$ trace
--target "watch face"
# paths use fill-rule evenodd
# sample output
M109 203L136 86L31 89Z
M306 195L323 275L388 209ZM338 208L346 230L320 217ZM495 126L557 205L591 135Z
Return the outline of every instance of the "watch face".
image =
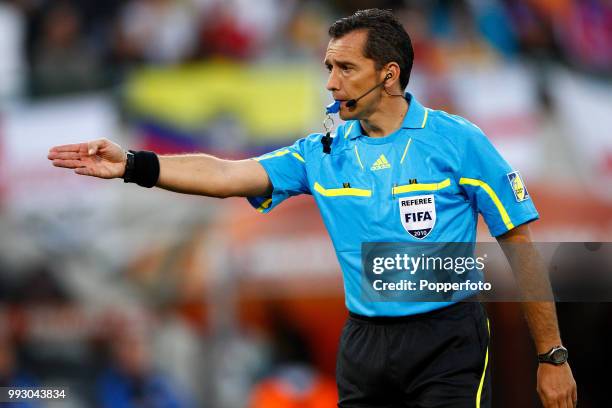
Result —
M567 350L563 349L556 349L551 355L551 359L554 363L558 364L562 364L563 363L567 360L568 354Z

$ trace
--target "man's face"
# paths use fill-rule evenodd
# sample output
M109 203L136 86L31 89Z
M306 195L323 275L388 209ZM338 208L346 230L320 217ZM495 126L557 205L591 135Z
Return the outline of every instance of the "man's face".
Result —
M374 60L364 57L363 52L364 46L367 39L367 30L357 30L335 39L331 39L328 45L324 62L330 73L326 88L331 91L335 100L345 101L357 98L382 81L381 72L376 72ZM374 110L380 100L380 90L375 90L358 101L356 106L348 108L343 101L339 114L341 119L346 120L362 119L368 117Z

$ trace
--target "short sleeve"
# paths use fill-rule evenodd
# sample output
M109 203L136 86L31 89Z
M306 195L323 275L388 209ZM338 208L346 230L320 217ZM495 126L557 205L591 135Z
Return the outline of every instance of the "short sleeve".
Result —
M507 163L484 134L476 127L470 124L465 124L472 128L465 136L465 141L459 183L465 193L476 209L483 217L492 236L496 237L520 225L538 219L539 215L533 203L522 176Z
M247 197L250 204L261 213L266 213L288 198L292 196L305 193L310 195L310 190L308 186L304 149L305 139L300 139L291 146L285 147L263 155L253 159L259 162L264 168L267 173L273 188L271 196L267 196Z

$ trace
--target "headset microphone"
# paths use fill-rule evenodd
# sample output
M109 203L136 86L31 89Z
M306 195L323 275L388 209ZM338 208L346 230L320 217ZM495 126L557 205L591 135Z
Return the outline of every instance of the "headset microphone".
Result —
M355 106L357 103L357 99L350 99L352 100L348 100L345 105L346 105L347 108L351 108Z
M388 73L383 80L378 84L373 87L365 93L360 96L357 98L348 100L345 104L347 108L351 108L357 105L357 102L361 99L366 96L374 90L379 87L383 85L387 79L391 79L392 75L391 73Z

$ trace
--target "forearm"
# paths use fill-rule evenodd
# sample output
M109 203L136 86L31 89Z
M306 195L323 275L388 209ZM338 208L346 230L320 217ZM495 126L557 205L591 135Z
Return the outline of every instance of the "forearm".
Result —
M528 228L525 226L499 241L514 273L523 299L521 306L538 353L544 353L554 346L561 344L560 336L554 300L549 278L542 260L538 252L531 242Z
M537 350L538 354L544 353L561 342L555 306L549 278L539 254L531 243L525 243L517 250L519 259L515 261L513 266L525 301L521 305L524 314Z
M524 314L531 334L538 354L544 353L548 351L553 347L562 344L560 336L559 330L554 302L523 302L521 306Z
M167 155L159 156L160 168L159 178L156 186L167 190L176 192L222 198L233 196L247 196L265 194L267 190L267 176L259 164L251 160L234 161L221 159L207 154L190 154L188 155Z

